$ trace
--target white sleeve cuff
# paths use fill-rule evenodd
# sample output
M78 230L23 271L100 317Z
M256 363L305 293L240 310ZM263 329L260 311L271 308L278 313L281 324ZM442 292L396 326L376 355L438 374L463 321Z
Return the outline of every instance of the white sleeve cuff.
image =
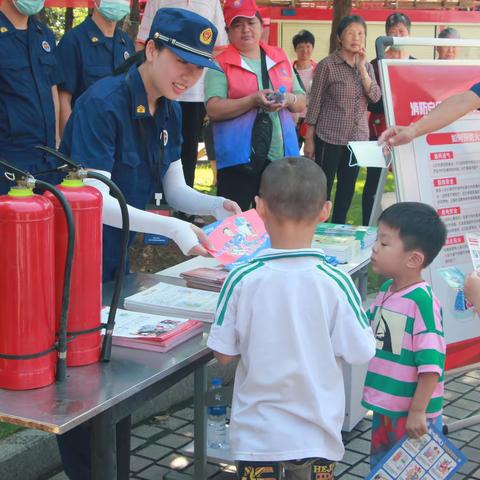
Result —
M192 229L189 223L178 219L159 215L128 206L130 221L130 230L142 233L149 233L163 235L174 240L185 255L189 253L192 248L199 243L196 235ZM112 227L121 228L122 223L120 207L117 200L110 195L108 186L96 179L86 179L85 184L96 188L101 192L103 199L103 223ZM103 171L96 171L110 178L110 173Z

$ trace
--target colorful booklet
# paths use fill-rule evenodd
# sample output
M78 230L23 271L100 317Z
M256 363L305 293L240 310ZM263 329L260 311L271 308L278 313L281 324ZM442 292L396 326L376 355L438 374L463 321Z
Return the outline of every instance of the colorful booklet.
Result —
M365 480L444 480L452 478L454 474L467 460L466 456L459 450L442 434L432 426L428 427L428 433L419 439L411 439L405 436L384 457L383 461L372 470Z
M218 266L214 267L200 267L180 273L181 277L185 279L188 288L196 288L204 290L219 292L225 280L228 275L228 271L222 266Z
M218 293L200 290L159 282L158 284L125 298L124 307L129 310L141 312L185 318L191 318L208 322L213 322L216 306L218 299Z
M135 312L118 309L116 313L116 322L113 337L113 344L126 347L162 352L166 352L187 340L203 332L203 323L196 320L181 319L179 318L173 319L157 315ZM102 308L102 322L108 321L109 307Z
M262 220L258 215L255 209L252 209L237 215L231 216L220 222L216 222L204 228L205 233L207 234L214 247L210 252L217 260L229 270L233 269L237 266L247 262L253 258L262 250L270 247L270 240Z

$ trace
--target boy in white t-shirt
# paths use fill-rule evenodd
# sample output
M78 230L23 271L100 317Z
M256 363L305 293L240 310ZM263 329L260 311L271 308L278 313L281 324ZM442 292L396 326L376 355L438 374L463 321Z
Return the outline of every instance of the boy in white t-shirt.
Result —
M375 354L375 341L362 307L360 297L349 276L327 264L322 251L310 248L316 225L328 218L332 204L326 201L326 178L320 167L309 159L298 157L279 160L271 163L263 173L256 207L271 238L272 248L264 251L254 260L232 271L224 283L208 342L219 362L224 364L239 357L235 378L230 433L231 452L238 463L238 479L284 479L291 480L332 479L336 461L343 457L344 451L341 435L345 404L341 359L350 364L364 364Z

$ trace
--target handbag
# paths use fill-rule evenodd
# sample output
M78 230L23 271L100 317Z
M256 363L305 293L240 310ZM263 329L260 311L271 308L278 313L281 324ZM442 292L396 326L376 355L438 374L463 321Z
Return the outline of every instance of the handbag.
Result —
M263 172L269 162L268 157L272 139L273 129L273 124L269 113L262 109L258 110L252 129L250 155L250 162L235 166L236 169L252 176L257 176ZM266 53L261 48L261 58L262 80L263 89L269 88L269 81L268 72L266 64Z

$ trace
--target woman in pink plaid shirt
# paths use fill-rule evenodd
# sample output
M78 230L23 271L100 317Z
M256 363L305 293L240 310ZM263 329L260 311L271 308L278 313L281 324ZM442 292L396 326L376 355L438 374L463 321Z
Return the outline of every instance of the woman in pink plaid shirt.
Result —
M347 213L353 197L358 167L349 167L350 153L347 147L348 141L363 141L369 139L367 108L368 102L377 102L381 97L381 91L376 81L372 66L367 60L365 47L366 25L362 16L353 15L343 18L336 30L340 44L338 49L319 63L316 69L312 85L306 120L308 127L305 141L304 154L313 159L323 168L327 177L327 193L329 199L335 177L337 177L337 186L332 217L333 223L345 223Z

